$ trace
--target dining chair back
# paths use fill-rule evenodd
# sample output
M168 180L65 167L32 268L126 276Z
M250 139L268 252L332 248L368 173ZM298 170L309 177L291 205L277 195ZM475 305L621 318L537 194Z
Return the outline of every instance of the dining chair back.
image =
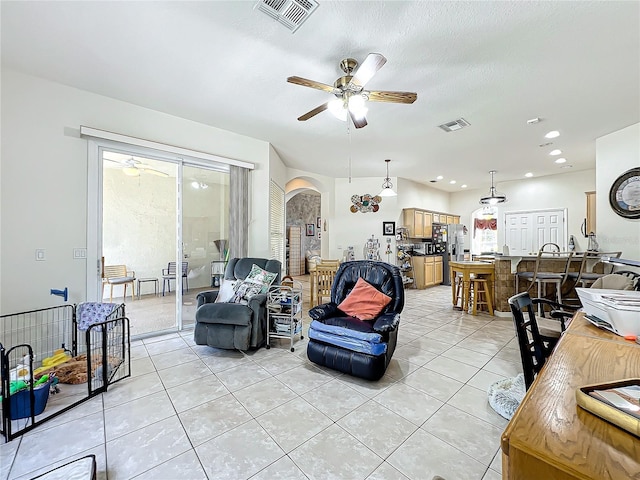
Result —
M541 370L546 360L557 342L557 339L543 338L539 330L534 309L534 305L528 292L524 292L511 297L508 301L512 314L520 352L525 383L527 389L531 386L537 373Z
M323 260L316 265L315 274L315 291L314 306L322 304L324 298L331 298L331 288L340 263L338 260Z

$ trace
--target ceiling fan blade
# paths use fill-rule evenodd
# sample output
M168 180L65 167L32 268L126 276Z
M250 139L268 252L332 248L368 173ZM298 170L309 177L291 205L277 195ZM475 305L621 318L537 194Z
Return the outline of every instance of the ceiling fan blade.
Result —
M378 53L370 53L363 62L357 69L348 85L353 85L362 88L387 61L383 55Z
M349 111L350 117L356 129L365 127L368 124L366 118L363 116L357 116L351 111Z
M324 111L328 108L328 102L319 106L299 117L298 118L299 121L305 121L320 113Z
M311 80L296 76L292 76L287 78L287 82L299 85L317 89L330 93L334 93L336 90L333 86L325 84Z
M163 177L168 177L170 176L166 173L159 170L154 169L148 166L141 164L140 164L135 167L136 169L158 176Z
M417 94L412 92L388 91L371 91L367 94L369 100L375 102L382 102L401 103L410 104L415 102L417 98Z

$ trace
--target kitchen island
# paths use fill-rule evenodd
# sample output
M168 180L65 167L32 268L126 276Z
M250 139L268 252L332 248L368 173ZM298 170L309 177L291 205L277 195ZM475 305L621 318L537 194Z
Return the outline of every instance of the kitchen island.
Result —
M510 308L508 302L509 298L519 292L515 292L515 276L517 272L534 271L538 255L518 256L497 255L478 255L474 256L474 260L481 261L489 261L495 263L494 306L495 313L499 315L510 315ZM577 254L572 257L569 269L570 273L579 271L582 260L582 254ZM563 272L564 266L564 261L559 260L555 266L553 261L545 261L545 270L550 269L555 272ZM603 265L600 263L594 266L593 272L602 272ZM520 291L525 291L527 286L527 282L520 282ZM536 296L536 292L532 292L532 296Z

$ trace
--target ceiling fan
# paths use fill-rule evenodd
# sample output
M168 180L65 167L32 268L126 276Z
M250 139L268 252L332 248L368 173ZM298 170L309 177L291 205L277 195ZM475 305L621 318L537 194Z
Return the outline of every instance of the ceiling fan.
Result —
M143 172L149 173L157 176L164 177L170 177L167 173L161 171L153 168L132 157L123 161L120 161L109 158L104 157L104 159L111 162L121 164L123 173L128 176L140 176L140 173Z
M365 116L367 112L366 101L412 104L417 98L417 94L412 92L364 90L364 86L387 61L385 57L378 53L370 53L359 67L357 61L352 58L343 59L340 63L340 67L345 74L334 82L333 86L296 76L287 77L287 82L324 91L333 94L336 98L319 106L299 117L298 121L305 121L328 109L337 117L345 121L348 115L357 129L368 125Z

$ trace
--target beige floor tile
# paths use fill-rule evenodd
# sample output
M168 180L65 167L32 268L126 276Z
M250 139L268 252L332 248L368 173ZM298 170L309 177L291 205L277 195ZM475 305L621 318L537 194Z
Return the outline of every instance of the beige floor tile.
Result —
M329 426L333 424L333 421L303 399L299 397L267 412L256 419L269 435L275 440L286 454L314 436Z
M338 424L379 456L384 459L399 446L419 427L375 401L369 401L339 420Z
M421 480L428 480L438 474L448 480L480 480L487 467L451 445L423 430L419 429L387 459L387 462L410 479Z
M234 480L247 479L270 465L282 457L284 453L276 443L254 419L197 447L196 452L209 478Z
M443 405L443 402L423 392L403 383L398 383L393 385L372 399L382 405L418 426L421 425Z
M179 418L192 444L196 446L208 441L230 430L251 420L252 416L237 400L233 395L228 394L219 398L194 407L179 414Z
M310 479L335 480L347 479L352 480L364 479L372 473L382 463L382 459L339 426L334 424L317 435L290 453L289 456L294 462Z

